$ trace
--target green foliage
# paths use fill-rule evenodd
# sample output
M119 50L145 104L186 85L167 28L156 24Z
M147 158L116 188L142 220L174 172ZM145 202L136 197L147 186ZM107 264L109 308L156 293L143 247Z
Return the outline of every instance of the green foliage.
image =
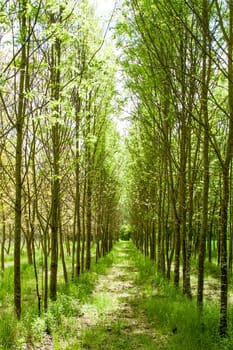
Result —
M168 290L167 295L160 294L145 299L143 303L143 307L145 310L150 321L155 320L156 319L159 324L160 332L163 334L167 334L171 337L168 338L169 342L167 349L209 349L212 345L211 349L215 349L215 342L219 341L217 332L218 328L218 314L215 305L211 307L206 307L203 316L199 315L195 302L190 302L189 300L185 300L183 296L178 293L175 297L173 291L170 294ZM174 288L169 286L166 288Z
M89 272L87 272L79 277L79 278L76 282L76 291L78 299L79 299L82 301L86 300L88 297L92 292L95 284L96 278L98 276L93 275L93 273Z
M138 305L138 308L144 310L149 322L155 322L160 338L166 337L166 345L163 349L170 350L210 350L220 349L230 350L232 346L232 342L231 338L233 335L229 333L229 338L223 341L219 336L218 332L219 316L218 310L215 303L211 301L206 302L204 306L204 312L200 314L197 308L195 299L191 300L187 299L179 289L175 289L172 283L157 273L154 263L148 259L143 257L141 253L138 252L133 255L139 271L138 285L145 285L145 296Z
M129 241L131 237L131 228L130 226L125 224L125 225L122 226L120 230L120 239L124 241Z
M64 294L59 294L57 300L55 301L50 303L49 306L49 310L46 316L48 320L48 324L49 328L55 328L62 323L62 319L63 317L67 317L73 315L78 315L80 308L80 303L79 299L75 298L72 296Z
M99 325L91 329L87 329L83 335L82 340L82 346L80 349L86 348L107 350L111 349L112 350L125 350L132 349L151 350L155 349L154 344L151 344L151 339L148 335L142 334L131 334L126 325L125 321L116 321L110 323L107 328L108 328L108 332L106 332L106 326Z
M4 272L1 273L0 280L0 301L3 305L4 303L4 301L13 295L13 280L14 274L13 267L7 267Z
M5 350L12 349L16 338L16 321L13 314L11 313L3 312L0 317L0 349Z
M122 319L115 318L106 324L106 320L82 332L81 340L77 335L80 330L80 316L83 312L82 305L84 304L93 306L99 315L104 311L111 313L114 306L115 301L103 290L93 297L92 292L100 274L105 274L113 263L120 264L125 261L125 255L116 254L119 247L123 247L127 253L127 261L138 270L135 280L143 294L134 300L129 301L132 308L135 319L141 314L145 316L150 326L156 331L156 342L158 349L169 350L228 350L232 349L233 338L231 332L226 339L220 339L218 333L219 314L214 303L206 301L202 316L198 312L195 300L190 301L183 295L181 290L175 289L171 283L158 274L156 266L151 260L144 257L141 252L135 249L131 240L117 243L109 255L99 260L99 264L93 264L91 271L82 275L75 282L67 285L59 284L59 291L57 301L50 303L48 313L40 318L37 317L36 303L32 304L30 299L30 307L25 310L21 321L17 323L10 308L0 316L0 349L25 349L27 342L39 347L43 342L49 328L54 340L54 349L80 349L88 348L108 350L131 349L151 350L156 348L149 333L134 333L132 328ZM32 281L32 268L26 264L22 265L24 283ZM207 264L207 269L212 277L217 277L218 271L214 264ZM233 310L230 309L229 317L230 329L233 323ZM5 270L6 276L11 276L11 268Z
M32 321L30 331L30 338L33 343L41 343L46 333L46 327L47 329L46 320L40 317L37 317Z
M35 345L43 342L48 330L56 337L56 334L63 337L68 336L76 329L72 323L78 324L77 321L79 317L81 305L89 299L92 293L99 274L105 274L107 270L113 263L113 254L111 253L98 261L98 265L93 262L90 272L83 273L74 283L64 284L63 282L58 284L58 292L57 301L49 303L49 308L47 313L38 318L38 310L37 299L35 295L35 280L33 267L23 262L26 255L22 252L23 261L21 266L22 280L22 303L23 309L21 321L17 323L11 306L13 303L13 279L14 273L12 265L7 267L0 277L0 308L5 310L0 317L0 349L11 349L14 347L18 350L25 349L27 341ZM99 307L104 304L104 299L99 299ZM11 260L14 258L11 255Z

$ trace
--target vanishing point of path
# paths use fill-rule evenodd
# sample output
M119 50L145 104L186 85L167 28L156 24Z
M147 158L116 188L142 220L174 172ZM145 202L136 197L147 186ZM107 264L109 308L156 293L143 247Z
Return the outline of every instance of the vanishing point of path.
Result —
M151 349L159 349L163 348L164 343L161 338L156 332L155 324L148 322L142 308L139 307L140 302L145 295L145 291L142 285L138 284L138 276L139 272L133 259L133 251L135 250L129 242L121 242L114 248L113 257L113 263L111 268L109 268L106 274L100 275L92 296L89 303L84 304L81 309L79 331L79 349L107 350L140 349L150 350Z

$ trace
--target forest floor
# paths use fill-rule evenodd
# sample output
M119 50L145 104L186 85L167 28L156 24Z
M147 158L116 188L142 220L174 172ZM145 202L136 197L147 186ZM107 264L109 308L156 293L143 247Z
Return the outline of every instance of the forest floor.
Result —
M108 270L106 275L100 276L89 304L84 304L82 308L82 313L80 319L80 349L97 349L101 350L116 349L157 349L161 344L161 340L156 331L156 324L148 322L143 310L139 307L141 299L143 299L145 292L143 285L139 285L138 280L138 270L131 256L131 249L127 243L123 242L115 250L114 261L113 266Z
M118 242L110 254L111 262L106 268L101 269L101 261L90 274L94 279L93 289L87 298L79 303L78 310L67 316L62 314L59 329L54 329L51 335L46 336L40 344L26 349L45 350L83 350L87 349L98 350L190 350L228 350L233 348L233 340L231 336L224 340L218 338L218 309L215 302L207 303L205 307L205 312L201 318L197 311L195 300L191 301L184 297L181 291L174 289L173 285L159 276L156 270L156 266L150 260L145 258L134 246L131 242Z
M167 335L163 335L158 333L155 322L148 321L144 311L140 306L146 293L144 286L140 282L138 277L139 273L138 269L132 255L135 250L128 242L121 242L114 248L112 265L104 274L100 274L94 289L88 301L81 305L78 317L67 320L69 327L72 331L69 337L53 339L49 335L36 349L48 350L55 349L69 349L118 350L143 349L147 350L154 349L166 349L166 345ZM64 320L64 333L67 333L67 326Z

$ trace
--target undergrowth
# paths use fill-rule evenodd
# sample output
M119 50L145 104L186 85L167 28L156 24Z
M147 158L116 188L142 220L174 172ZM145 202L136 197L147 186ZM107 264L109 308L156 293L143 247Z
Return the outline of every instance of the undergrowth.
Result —
M27 348L27 344L34 346L40 344L48 333L52 333L54 339L72 336L72 330L69 325L73 317L76 323L79 316L80 309L80 305L84 303L90 296L98 278L99 273L104 274L108 268L112 265L113 259L112 252L109 255L99 260L98 265L93 262L91 270L82 274L73 282L66 284L59 281L58 286L57 300L49 303L49 307L47 313L38 318L38 310L37 299L35 293L35 280L33 267L23 263L21 267L22 281L22 317L20 322L15 320L13 306L13 281L14 275L12 266L7 267L0 277L0 350L23 350ZM65 330L68 334L63 334Z
M191 300L187 299L180 290L174 288L173 283L164 278L157 271L155 263L144 257L134 246L132 242L121 242L118 247L122 247L127 253L127 257L138 272L135 282L143 291L143 295L132 301L131 306L137 319L138 314L143 314L148 321L148 325L156 331L158 349L152 346L150 337L146 334L141 333L135 334L128 330L122 320L112 322L107 329L105 324L99 324L92 328L86 328L81 335L78 325L83 303L89 303L91 296L98 279L99 274L104 274L114 264L120 264L125 258L114 251L100 260L98 264L93 263L91 271L83 274L72 283L66 284L59 282L57 301L49 303L48 313L38 317L37 313L37 304L35 296L35 285L33 268L24 263L22 267L22 278L23 312L21 321L17 322L14 317L13 306L13 269L10 265L0 278L0 350L23 350L27 348L27 344L34 346L41 344L49 331L52 335L54 350L66 349L71 350L85 349L128 350L140 349L147 350L153 349L170 350L231 350L233 346L233 309L229 309L229 334L227 338L221 339L218 334L219 316L219 307L211 300L205 300L202 315L198 312L195 298ZM114 301L102 293L97 297L91 299L98 312ZM220 270L215 265L207 264L206 273L217 278ZM81 342L76 342L77 336L81 338Z
M219 307L212 301L205 300L202 314L198 311L195 298L191 300L184 296L181 290L174 288L173 284L157 272L155 264L145 257L140 252L135 251L133 257L139 271L138 283L145 285L145 296L140 302L138 306L144 310L149 321L155 322L159 335L166 335L167 341L164 349L169 350L229 350L233 348L233 334L232 330L233 313L232 308L229 313L229 336L222 340L218 333L219 321ZM208 272L212 274L218 274L218 268L208 266Z

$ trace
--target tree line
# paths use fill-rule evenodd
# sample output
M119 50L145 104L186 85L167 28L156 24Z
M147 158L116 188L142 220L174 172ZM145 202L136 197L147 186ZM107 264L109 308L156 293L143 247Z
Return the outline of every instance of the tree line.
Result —
M228 327L228 285L232 273L233 245L232 203L233 95L233 1L202 0L185 2L180 0L137 0L125 1L115 33L120 49L120 63L125 75L132 106L132 126L126 141L126 152L120 142L112 117L118 114L116 79L118 75L112 47L104 42L104 35L88 1L5 0L0 2L1 75L0 80L0 182L1 270L5 268L5 257L13 241L14 255L14 304L16 316L21 317L21 249L26 246L28 261L34 268L39 311L47 311L49 300L57 299L58 265L59 256L62 262L64 282L75 281L82 272L90 269L92 258L98 259L109 252L118 235L123 210L132 227L132 238L139 249L156 262L158 270L169 279L173 278L175 288L181 286L185 295L192 299L193 292L191 279L193 263L197 261L197 305L202 313L204 304L205 261L220 265L220 312L219 333L226 336ZM43 292L38 285L37 246L43 251ZM125 166L124 181L120 167L123 162ZM66 254L71 256L71 265L67 265Z
M205 274L205 261L214 262L213 247L217 248L217 262L220 267L220 282L221 286L219 331L221 335L227 334L228 320L228 280L232 270L232 248L233 240L232 207L233 102L233 1L202 0L198 1L145 0L125 1L122 17L118 24L118 44L124 50L120 62L127 78L127 86L131 94L133 109L132 127L128 139L128 151L130 159L128 167L129 215L133 231L133 238L137 246L155 261L159 271L170 279L172 275L176 289L182 283L183 293L192 298L191 272L193 260L197 256L198 273L197 292L197 304L201 311L203 307L203 297Z
M117 236L119 221L119 180L117 176L118 167L119 147L118 137L112 117L115 109L113 98L115 91L114 83L116 70L111 46L104 43L103 34L93 10L87 1L6 0L0 3L1 55L0 104L1 131L0 136L0 194L1 238L1 270L5 269L5 256L13 240L14 256L14 304L16 316L21 317L21 247L26 244L28 264L34 264L39 311L47 311L49 299L56 300L57 296L58 266L58 257L62 260L64 283L74 280L84 271L90 269L93 256L96 260L109 252ZM38 285L37 250L39 245L43 253L43 297ZM66 253L72 256L72 266L67 266Z

